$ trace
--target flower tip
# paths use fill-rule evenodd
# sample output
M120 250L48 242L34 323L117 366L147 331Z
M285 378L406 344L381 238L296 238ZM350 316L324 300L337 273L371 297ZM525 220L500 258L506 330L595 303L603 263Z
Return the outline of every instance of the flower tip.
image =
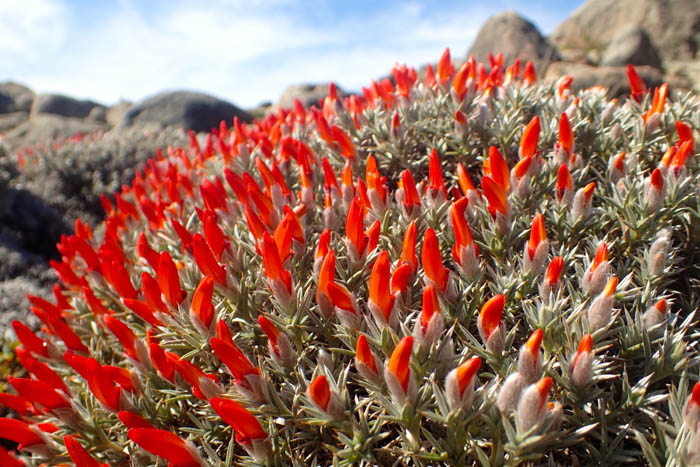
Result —
M578 350L578 354L584 353L588 353L592 352L593 344L592 338L591 334L585 334L581 340L579 344Z
M531 335L525 344L529 351L535 357L539 351L543 338L543 329L536 329Z
M606 286L604 290L604 292L605 296L609 297L615 294L618 283L618 278L614 276L612 277L611 277Z
M473 357L462 364L457 368L457 378L459 385L460 393L463 393L466 388L473 378L477 373L481 366L482 362L481 358L477 357Z
M331 394L329 385L327 379L324 375L318 375L311 383L308 390L309 396L315 404L319 406L322 410L326 411L330 401Z

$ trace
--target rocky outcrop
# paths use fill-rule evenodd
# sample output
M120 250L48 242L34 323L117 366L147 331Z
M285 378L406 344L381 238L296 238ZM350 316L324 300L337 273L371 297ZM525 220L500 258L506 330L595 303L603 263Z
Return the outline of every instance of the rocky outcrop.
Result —
M45 114L38 114L21 123L17 126L7 132L5 136L6 143L12 148L18 148L30 146L36 143L43 143L61 136L71 136L77 134L88 134L97 131L107 129L107 125L82 119L76 118L63 117L59 115Z
M32 90L25 86L14 82L9 81L7 82L0 83L0 113L21 112L29 112L34 98L35 96Z
M648 65L658 69L662 69L662 61L654 45L645 30L638 25L631 24L626 27L619 30L603 53L600 59L600 65L607 66L625 66L629 64L635 65Z
M56 94L40 94L35 97L31 109L32 115L45 114L51 114L64 117L77 118L81 119L86 118L95 107L105 107L93 101L89 100L79 100L67 96Z
M597 63L596 57L601 58L620 31L632 26L638 27L645 32L658 52L662 62L673 61L697 60L700 52L700 3L696 0L589 0L558 26L549 38L565 57L585 55Z
M513 11L506 11L488 19L481 28L467 55L473 54L477 61L488 63L489 52L495 54L499 52L504 55L504 63L512 63L518 56L524 61L531 60L539 70L544 64L553 61L559 61L558 51L552 45L540 32L534 24Z
M196 132L209 131L224 120L230 123L236 116L243 121L251 121L252 117L246 112L228 102L202 93L183 91L172 91L158 94L134 105L126 112L119 125L122 129L137 125L152 124L190 129Z

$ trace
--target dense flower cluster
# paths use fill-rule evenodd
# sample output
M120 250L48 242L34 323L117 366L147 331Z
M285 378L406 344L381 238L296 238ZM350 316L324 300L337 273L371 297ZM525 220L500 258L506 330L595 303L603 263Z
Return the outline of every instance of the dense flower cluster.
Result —
M651 95L630 66L633 95L623 101L607 100L605 88L570 93L571 79L539 84L532 64L504 66L500 55L483 64L470 59L455 69L448 52L419 80L414 69L396 65L393 76L341 101L332 88L319 107L283 109L251 125L223 123L202 141L191 135L189 148L173 148L151 160L115 198L102 197L107 219L94 231L82 222L58 245L63 259L52 264L60 280L53 301L31 296L32 311L44 325L38 333L16 321L17 355L28 375L11 378L0 403L12 409L14 417L0 419L0 436L18 443L16 454L0 450L1 465L20 465L28 458L81 465L137 465L216 466L236 463L305 464L516 464L527 461L617 463L633 460L700 459L700 386L686 395L699 370L696 327L700 209L693 133L700 127L700 104L691 95L668 100L665 84Z

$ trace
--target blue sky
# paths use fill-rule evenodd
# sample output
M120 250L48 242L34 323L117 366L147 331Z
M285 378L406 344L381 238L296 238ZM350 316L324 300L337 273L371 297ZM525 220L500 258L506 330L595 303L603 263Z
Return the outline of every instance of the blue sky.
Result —
M445 47L450 47L453 57L464 57L479 28L488 17L506 9L513 9L532 21L546 34L582 4L583 0L408 1L250 0L165 1L111 0L0 0L0 81L11 80L26 84L38 92L57 92L110 104L122 99L136 101L165 89L188 89L204 91L226 99L242 107L252 107L265 100L276 101L288 84L334 81L345 89L357 90L372 79L386 74L396 62L417 66L438 59Z

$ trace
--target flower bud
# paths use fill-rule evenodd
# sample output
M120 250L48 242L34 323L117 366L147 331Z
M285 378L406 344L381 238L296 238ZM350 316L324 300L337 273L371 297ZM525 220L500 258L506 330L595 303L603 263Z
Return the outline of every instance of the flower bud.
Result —
M513 412L516 408L525 383L521 373L515 372L508 377L503 384L497 398L496 404L502 414L507 415Z
M608 282L604 291L595 298L588 311L588 321L591 332L607 326L609 323L612 311L612 307L615 301L615 293L618 281L616 277L613 276Z
M416 396L416 390L415 383L410 366L410 359L413 348L413 336L406 336L397 345L392 353L384 371L385 381L393 400L399 407L403 407L407 403L414 403Z
M542 356L540 350L543 334L542 329L537 329L530 337L526 343L521 347L517 364L518 372L522 375L525 382L529 384L533 383L538 380L542 372Z
M444 329L444 320L437 295L436 288L432 285L427 285L424 287L423 300L423 307L419 318L415 323L413 336L419 346L428 346L437 341L438 338Z
M538 274L544 266L549 248L549 243L547 239L542 213L537 213L533 221L530 237L524 248L523 259L523 268L526 273L530 273Z
M582 388L588 385L592 380L593 373L592 368L593 357L592 346L592 338L590 334L586 334L581 340L577 352L572 361L570 369L570 377L573 384L578 388Z
M383 367L382 363L371 350L366 337L362 334L359 335L356 346L356 355L355 362L358 372L365 378L373 383L378 384L381 380L381 376L383 372Z
M478 357L473 357L448 373L445 382L445 391L450 409L454 410L461 408L466 411L470 409L473 401L475 380L475 377L481 365L481 359Z
M487 301L482 308L477 321L477 327L481 337L489 351L495 354L500 354L503 350L505 344L503 328L501 320L505 302L505 295L499 294Z
M647 267L647 272L651 275L658 275L663 271L671 244L670 239L671 233L669 229L663 229L657 234L656 239L652 244L648 252L647 257L648 264Z
M655 305L651 306L646 310L642 316L642 320L645 327L648 331L650 331L666 321L667 303L665 299L660 299Z
M572 220L586 219L591 214L592 208L592 196L596 186L595 182L592 182L584 187L579 189L574 196L572 204L571 217Z
M593 295L599 294L603 289L607 280L611 268L608 259L608 250L606 242L600 242L597 247L595 256L593 261L585 273L581 285L583 290Z
M529 386L524 390L522 395L518 404L517 415L518 429L523 432L526 432L540 423L547 413L547 405L548 397L552 384L552 379L549 377L545 377L538 382Z
M311 401L320 409L332 418L341 418L344 414L345 408L336 391L331 390L326 376L322 375L318 375L311 383L308 390L308 395Z
M643 199L649 212L654 212L660 209L663 205L666 189L663 176L660 170L657 167L652 173L650 177L645 179L643 185Z

